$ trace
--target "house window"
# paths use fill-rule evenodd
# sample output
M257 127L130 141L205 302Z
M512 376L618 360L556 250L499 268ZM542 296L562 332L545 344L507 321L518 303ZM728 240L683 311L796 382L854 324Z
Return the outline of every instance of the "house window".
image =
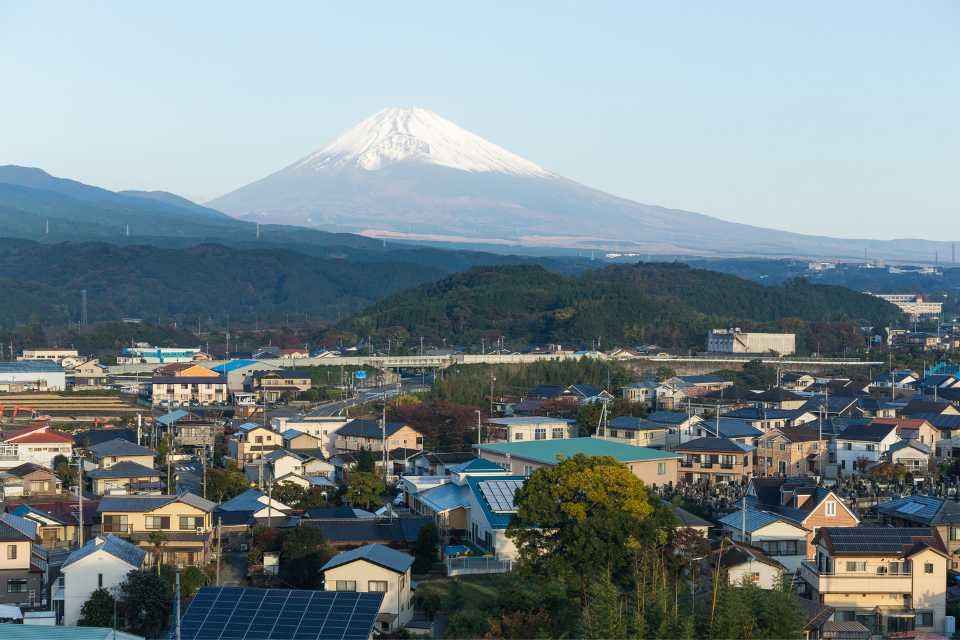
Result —
M7 546L7 560L17 560L17 545L12 544Z
M755 584L759 584L760 579L760 575L759 572L752 572L750 578L752 583Z
M102 532L127 533L128 523L127 515L111 515L103 517Z
M928 563L924 563L924 573L927 574L933 574L934 572L934 567L933 563L927 562Z
M956 541L960 540L960 527L950 527L949 534L949 539L952 541Z
M146 530L151 530L170 529L170 516L144 516L144 525Z
M873 451L876 449L876 445L871 444L867 444L866 446L866 450L869 451Z
M846 450L852 450L852 443L848 442L847 442L845 444L844 442L843 448Z
M368 582L368 591L371 592L384 592L384 593L388 591L388 581L378 581L372 580Z
M866 571L866 561L846 561L846 568L847 572L861 572Z
M523 440L523 433L521 432L516 432L514 435L514 440Z
M915 622L916 626L925 627L933 627L933 611L927 611L916 611L916 615Z
M533 473L534 469L531 465L524 465L523 474L523 475L528 476L529 476Z
M563 439L565 436L565 429L561 427L556 427L552 429L552 439Z
M12 579L7 581L7 593L25 593L27 590L27 581L24 579Z
M546 440L546 428L535 428L535 440Z
M657 463L657 475L665 475L666 473L666 463Z
M103 575L104 574L100 573L98 575L98 588L102 588L103 586Z
M336 591L356 592L356 580L336 580Z
M180 530L194 530L203 526L203 517L184 516L179 517L179 526Z
M825 511L827 516L832 517L836 516L836 502L832 501L827 501L825 504Z

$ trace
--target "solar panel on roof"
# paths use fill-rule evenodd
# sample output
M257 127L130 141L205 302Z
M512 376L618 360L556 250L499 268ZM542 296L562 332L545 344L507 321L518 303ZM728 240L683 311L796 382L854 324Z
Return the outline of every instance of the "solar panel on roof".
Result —
M483 482L478 486L493 511L500 513L516 512L516 508L514 502L515 491L524 484L522 480L492 480Z
M370 636L382 602L383 593L333 592L301 590L203 587L196 595L181 619L181 637L186 640L364 640Z

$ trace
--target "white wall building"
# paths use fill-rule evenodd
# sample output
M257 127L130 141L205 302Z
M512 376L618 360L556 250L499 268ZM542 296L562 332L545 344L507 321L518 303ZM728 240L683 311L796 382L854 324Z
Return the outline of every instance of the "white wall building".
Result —
M832 445L834 449L835 459L839 473L849 475L861 472L868 466L881 460L892 445L900 441L895 424L872 423L867 425L852 425L836 436Z
M0 392L47 391L64 391L66 387L66 373L64 368L55 362L48 360L23 360L14 362L0 362Z
M141 569L146 554L145 550L116 536L108 534L91 539L82 547L73 551L67 558L62 566L62 596L63 626L75 626L80 618L82 606L96 589L103 588L109 591L122 583L130 571Z
M144 343L138 343L134 346L124 348L117 358L117 364L134 364L143 363L156 364L190 362L196 359L201 352L199 348L171 347L157 347Z
M779 333L749 333L741 332L739 328L715 329L710 331L707 338L707 351L711 353L765 353L774 352L780 355L790 355L796 352L796 339L795 334Z
M492 418L487 421L487 427L484 440L489 441L515 442L537 440L562 439L577 437L577 427L574 421L565 419L541 416L524 417Z
M411 576L412 556L380 544L369 544L334 556L322 568L324 575L324 589L328 591L371 592L382 592L384 596L376 624L378 631L387 632L404 627L413 618L413 604L411 588Z
M337 431L347 423L350 419L342 417L317 417L287 418L281 417L271 419L271 425L274 430L281 433L291 429L317 438L320 442L320 447L326 458L331 457L337 453Z
M942 302L929 302L924 300L922 296L914 294L876 294L869 292L864 292L882 299L900 308L904 313L912 318L925 318L940 317L942 314Z

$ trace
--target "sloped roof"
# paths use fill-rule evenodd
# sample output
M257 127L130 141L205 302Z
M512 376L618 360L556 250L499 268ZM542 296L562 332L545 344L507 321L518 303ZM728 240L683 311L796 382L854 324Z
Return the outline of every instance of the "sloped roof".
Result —
M946 548L935 528L925 527L902 527L862 526L845 528L825 527L819 529L816 539L823 543L834 555L863 555L894 554L901 557L907 557L925 548L929 548L946 556Z
M95 469L85 474L88 478L99 479L131 478L154 477L159 477L161 474L158 470L136 463L128 461L124 461L118 463L107 469Z
M902 440L899 442L895 443L889 447L888 452L892 454L903 449L912 448L927 455L931 453L930 447L916 440Z
M149 512L171 503L179 501L210 513L217 505L213 502L191 493L184 493L180 495L164 495L154 496L150 495L114 496L102 496L97 512L119 512L142 513Z
M670 425L678 425L690 419L693 416L689 416L685 413L669 411L656 411L648 414L647 419L652 421Z
M398 573L404 573L410 568L414 560L413 556L380 544L368 544L352 550L342 552L333 557L320 570L325 571L359 560L367 561Z
M6 513L0 513L0 540L7 541L14 541L33 540L34 536L28 535L20 525L15 525L12 518L18 518L12 514Z
M769 525L775 522L782 521L780 516L769 512L752 509L748 507L746 511L745 527L747 532L751 533ZM720 523L736 530L740 530L742 525L744 524L743 511L735 511L719 519Z
M903 412L906 415L912 416L917 413L930 414L941 414L952 407L951 403L943 401L935 401L916 399L912 399L907 404Z
M338 436L345 436L376 439L381 438L383 434L379 422L371 420L359 419L354 419L342 426L336 432ZM402 422L388 422L385 426L385 432L388 437L403 428L406 424Z
M885 424L871 423L869 424L852 424L842 431L837 437L838 440L843 440L867 442L879 442L888 436L891 432L896 430L896 424Z
M817 441L821 439L821 435L816 428L812 428L805 425L790 427L783 427L776 429L786 438L791 442L796 443L802 442ZM824 434L823 439L828 439L830 435Z
M764 433L746 421L730 418L722 418L716 419L705 420L699 424L700 427L710 432L725 438L758 437Z
M344 544L360 542L378 541L382 542L411 543L415 542L421 528L433 520L429 518L409 517L382 520L377 518L332 519L302 520L303 526L313 526L319 529L325 540L335 544L340 543Z
M13 529L31 540L37 540L37 529L39 526L35 521L15 515L11 513L0 513L0 522Z
M793 401L804 400L805 396L800 395L791 391L778 387L774 387L755 395L755 400L763 402L772 402Z
M721 567L729 567L736 566L748 561L753 560L784 571L785 569L780 563L766 555L762 550L754 546L734 541L729 538L722 540L720 547L714 552L720 554L719 563ZM723 549L722 554L719 548Z
M51 474L54 472L47 467L31 462L27 462L7 470L5 472L14 476L21 477L37 471L43 471Z
M98 551L102 551L115 557L135 568L139 568L142 564L145 557L145 551L138 546L111 534L100 536L87 541L84 546L71 552L62 565L64 569L76 562Z
M453 483L447 483L440 486L421 493L417 497L420 501L428 506L436 513L440 513L454 509L467 507L469 503L466 494L466 488Z
M946 524L960 524L960 503L931 496L914 495L900 498L881 503L875 507L878 512L885 515L903 520L931 526Z
M681 526L694 528L697 527L707 527L712 526L712 523L694 514L687 510L673 504L664 500L661 502L670 509L674 514Z
M485 472L492 472L505 471L502 467L491 461L480 458L471 458L471 459L459 464L449 467L450 471L456 473Z
M317 507L309 508L304 511L304 516L313 519L357 519L356 511L348 505L339 505L331 507Z
M531 398L550 399L558 397L563 394L565 387L561 385L553 385L545 384L536 386L529 390L526 394L526 398Z
M190 412L183 409L177 409L166 414L161 415L154 418L155 421L165 426L170 426L182 419L190 415Z
M73 438L66 434L50 429L46 426L39 427L31 428L7 435L0 439L7 442L14 442L18 444L73 443Z
M662 423L653 421L643 418L631 416L619 416L609 420L609 426L618 429L634 431L662 430L667 429L669 425Z
M74 443L78 446L89 447L115 439L124 439L136 444L136 430L127 428L108 428L93 429L73 433Z
M156 453L152 450L120 438L116 438L90 447L90 451L97 457L114 456L152 456Z
M677 451L685 452L689 451L696 452L725 452L741 454L752 450L752 447L738 443L724 437L700 437L681 444L676 447Z
M652 460L674 459L681 457L669 452L631 445L593 437L554 439L485 444L479 445L480 452L487 451L502 455L508 454L512 457L547 464L557 464L559 458L571 458L577 454L592 456L610 456L621 462L630 462Z

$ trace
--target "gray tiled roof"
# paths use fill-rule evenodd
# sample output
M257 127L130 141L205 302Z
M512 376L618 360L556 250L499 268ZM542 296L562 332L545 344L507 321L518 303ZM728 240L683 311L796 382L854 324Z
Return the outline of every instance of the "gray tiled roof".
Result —
M402 574L412 565L414 558L410 555L380 544L369 544L358 548L340 553L333 557L321 569L325 571L358 560L364 560Z
M104 496L101 500L97 512L126 512L141 513L151 511L173 502L180 501L202 510L210 512L217 506L215 503L190 493L186 493L179 495L141 496Z
M90 451L97 457L112 456L153 456L155 451L120 438L116 438L90 447Z
M142 565L145 555L145 551L136 545L113 535L109 534L105 536L97 537L88 541L84 546L71 552L62 565L65 568L83 558L99 550L114 556L132 566L138 568Z
M155 469L129 461L124 461L118 463L107 469L102 469L98 468L87 473L86 476L93 479L137 478L148 477L160 477L160 472Z

